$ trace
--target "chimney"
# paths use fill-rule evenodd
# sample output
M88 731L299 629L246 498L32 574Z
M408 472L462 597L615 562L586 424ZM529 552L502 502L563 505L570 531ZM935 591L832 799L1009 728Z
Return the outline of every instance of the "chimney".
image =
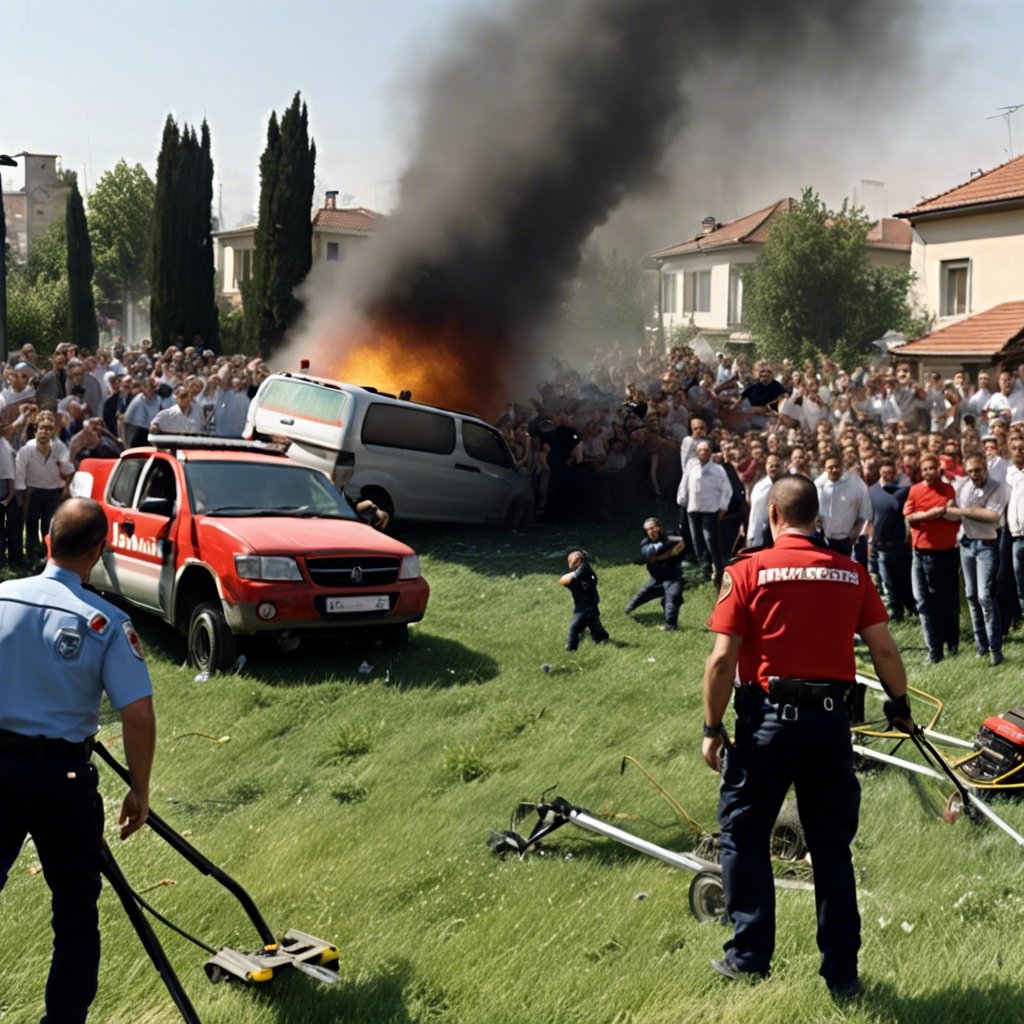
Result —
M325 205L325 209L333 210L336 209L336 199L338 195L338 190L329 190L326 192Z
M707 235L715 231L718 226L716 219L712 216L706 216L701 220L702 231L702 235Z

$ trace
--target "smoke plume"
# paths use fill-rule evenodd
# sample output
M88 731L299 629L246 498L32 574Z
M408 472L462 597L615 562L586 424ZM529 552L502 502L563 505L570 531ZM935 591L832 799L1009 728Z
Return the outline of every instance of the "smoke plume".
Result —
M894 62L906 5L889 0L776 0L517 0L505 14L473 20L427 75L413 156L401 180L398 210L353 259L340 282L320 268L306 287L307 315L282 360L291 367L301 355L311 358L313 372L392 390L411 387L415 398L487 412L500 404L521 370L535 361L540 331L576 271L585 242L625 201L666 180L665 155L682 146L704 116L693 97L714 96L713 113L728 120L726 152L701 154L708 174L740 156L756 162L758 138L794 112L774 108L770 98L812 93L841 109L856 89L876 84ZM669 218L680 228L677 209L664 210ZM802 159L814 162L814 144ZM665 243L655 235L648 250Z

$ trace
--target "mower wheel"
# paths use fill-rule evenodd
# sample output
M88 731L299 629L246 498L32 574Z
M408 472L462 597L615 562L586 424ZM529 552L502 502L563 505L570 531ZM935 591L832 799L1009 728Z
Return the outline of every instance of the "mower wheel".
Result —
M702 923L711 922L727 925L728 921L725 909L724 889L721 877L717 872L701 871L693 878L689 890L689 907L695 918Z
M199 671L211 674L231 666L234 662L236 655L236 642L219 605L211 602L197 604L191 615L188 633L188 652L190 660Z
M795 802L787 799L783 804L771 833L771 851L773 856L785 861L797 861L803 858L807 852L806 840Z

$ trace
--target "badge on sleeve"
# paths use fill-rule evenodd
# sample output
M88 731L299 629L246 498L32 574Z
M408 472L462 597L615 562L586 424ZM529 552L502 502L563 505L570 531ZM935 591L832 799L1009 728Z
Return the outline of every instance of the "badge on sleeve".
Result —
M99 635L104 633L109 623L107 617L97 611L89 620L88 624L90 630Z
M128 643L132 651L140 660L144 659L141 642L137 633L135 630L131 621L126 619L122 624L122 628Z
M60 657L69 660L74 658L80 650L83 642L83 635L79 630L68 627L63 627L57 632L54 643L55 650Z
M733 580L727 569L723 573L721 585L717 602L719 603L725 599L730 595L733 588Z

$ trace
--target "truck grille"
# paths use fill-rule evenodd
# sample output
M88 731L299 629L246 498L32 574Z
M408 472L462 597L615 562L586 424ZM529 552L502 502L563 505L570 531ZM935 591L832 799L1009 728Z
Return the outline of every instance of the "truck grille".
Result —
M317 586L334 589L358 587L379 587L395 583L398 579L399 567L399 558L367 556L363 557L307 558L306 563L311 579Z

